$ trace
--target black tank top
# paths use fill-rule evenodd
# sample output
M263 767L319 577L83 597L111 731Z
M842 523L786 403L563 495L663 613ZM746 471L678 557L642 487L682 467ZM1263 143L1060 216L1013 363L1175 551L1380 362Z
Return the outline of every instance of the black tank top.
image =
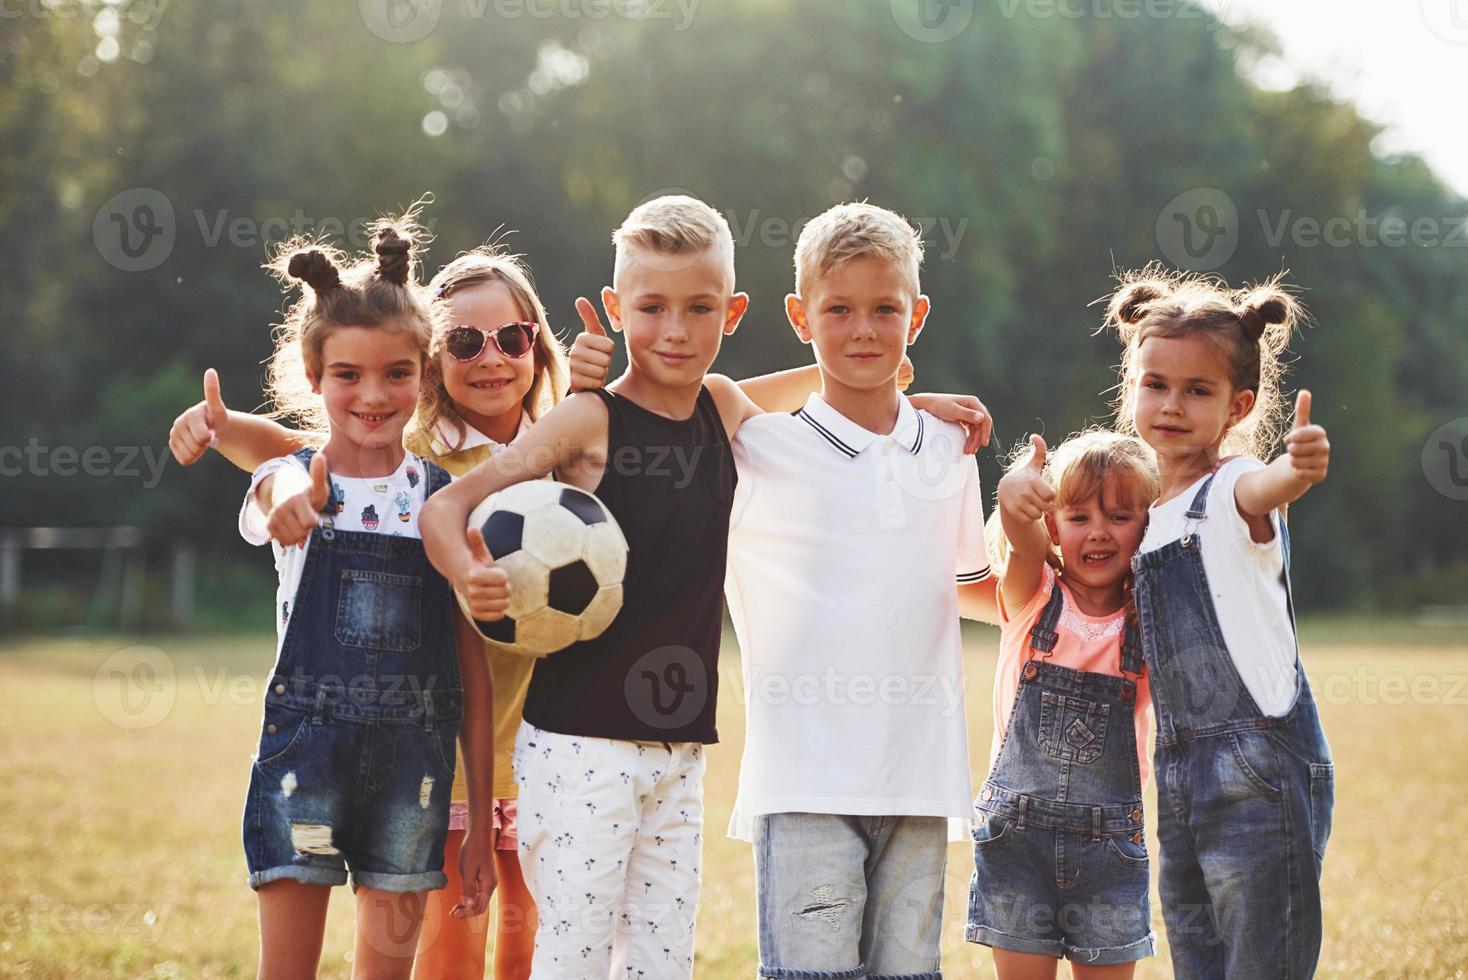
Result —
M702 388L692 415L686 420L667 419L607 390L597 390L609 413L608 451L604 475L594 491L619 522L629 545L622 609L602 635L536 661L526 700L523 718L541 729L566 734L627 740L717 742L715 716L729 519L737 479L730 445L711 393Z

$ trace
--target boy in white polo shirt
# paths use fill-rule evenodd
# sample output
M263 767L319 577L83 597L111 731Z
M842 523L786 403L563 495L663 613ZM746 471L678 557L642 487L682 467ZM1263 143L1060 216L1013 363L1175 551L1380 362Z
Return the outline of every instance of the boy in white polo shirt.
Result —
M847 204L831 209L807 224L796 247L796 292L786 298L789 320L802 341L814 345L823 387L794 415L766 414L747 419L733 442L739 477L731 520L726 595L742 651L748 730L730 835L755 842L761 978L937 978L946 841L966 837L971 799L958 615L995 619L976 462L964 453L965 431L913 407L897 392L896 373L930 308L919 288L921 237L902 217L871 204Z

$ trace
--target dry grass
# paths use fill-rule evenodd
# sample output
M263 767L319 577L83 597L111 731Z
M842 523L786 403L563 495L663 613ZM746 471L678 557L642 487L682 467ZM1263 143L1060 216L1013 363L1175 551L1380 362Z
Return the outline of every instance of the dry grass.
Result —
M0 648L0 977L238 977L254 972L255 914L239 843L239 814L271 649L270 637L167 638L108 667L142 663L129 704L116 677L98 668L124 645L102 640L44 640ZM1336 628L1321 628L1305 653L1339 766L1337 816L1326 867L1327 930L1322 977L1462 977L1468 974L1468 854L1459 837L1468 802L1468 640L1458 635L1424 644L1418 634L1396 633L1400 647L1381 646ZM743 727L735 657L730 652L720 722L724 742L711 753L707 785L707 839L697 975L701 978L750 978L756 960L752 864L748 846L722 836L733 800ZM969 854L958 844L951 851L943 947L946 977L992 977L987 951L962 942ZM974 632L969 649L969 707L974 760L987 759L993 636ZM333 904L321 975L346 977L353 925L344 891ZM1165 951L1137 970L1143 979L1169 976Z

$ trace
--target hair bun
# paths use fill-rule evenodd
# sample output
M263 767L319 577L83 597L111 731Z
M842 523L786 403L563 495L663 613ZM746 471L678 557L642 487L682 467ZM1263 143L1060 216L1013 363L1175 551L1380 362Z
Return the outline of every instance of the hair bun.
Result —
M412 243L391 227L384 227L378 234L375 246L375 252L378 257L378 276L398 284L407 283L411 261Z
M1145 314L1148 305L1169 295L1170 291L1164 284L1154 281L1142 280L1125 285L1115 296L1112 303L1112 315L1121 322L1131 324L1139 323Z
M293 278L304 281L318 294L339 286L341 281L337 267L325 253L318 249L308 249L291 254L287 267L287 273Z
M1291 319L1294 314L1294 307L1288 296L1273 289L1263 288L1252 292L1245 297L1239 312L1239 320L1241 328L1254 342L1258 342L1263 335L1268 326L1285 323Z

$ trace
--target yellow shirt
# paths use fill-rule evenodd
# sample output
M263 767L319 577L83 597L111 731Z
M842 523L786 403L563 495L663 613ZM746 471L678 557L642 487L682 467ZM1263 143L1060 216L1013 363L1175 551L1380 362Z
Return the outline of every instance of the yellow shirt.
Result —
M504 652L486 641L485 649L494 686L493 707L494 769L492 791L494 798L514 798L519 794L512 770L512 755L535 660L529 657ZM490 457L499 446L471 428L464 440L464 448L450 453L445 443L419 432L405 441L408 450L436 463L456 477L466 473ZM467 801L467 781L463 765L463 755L459 752L451 798L455 801ZM522 424L522 431L528 423L527 418Z

